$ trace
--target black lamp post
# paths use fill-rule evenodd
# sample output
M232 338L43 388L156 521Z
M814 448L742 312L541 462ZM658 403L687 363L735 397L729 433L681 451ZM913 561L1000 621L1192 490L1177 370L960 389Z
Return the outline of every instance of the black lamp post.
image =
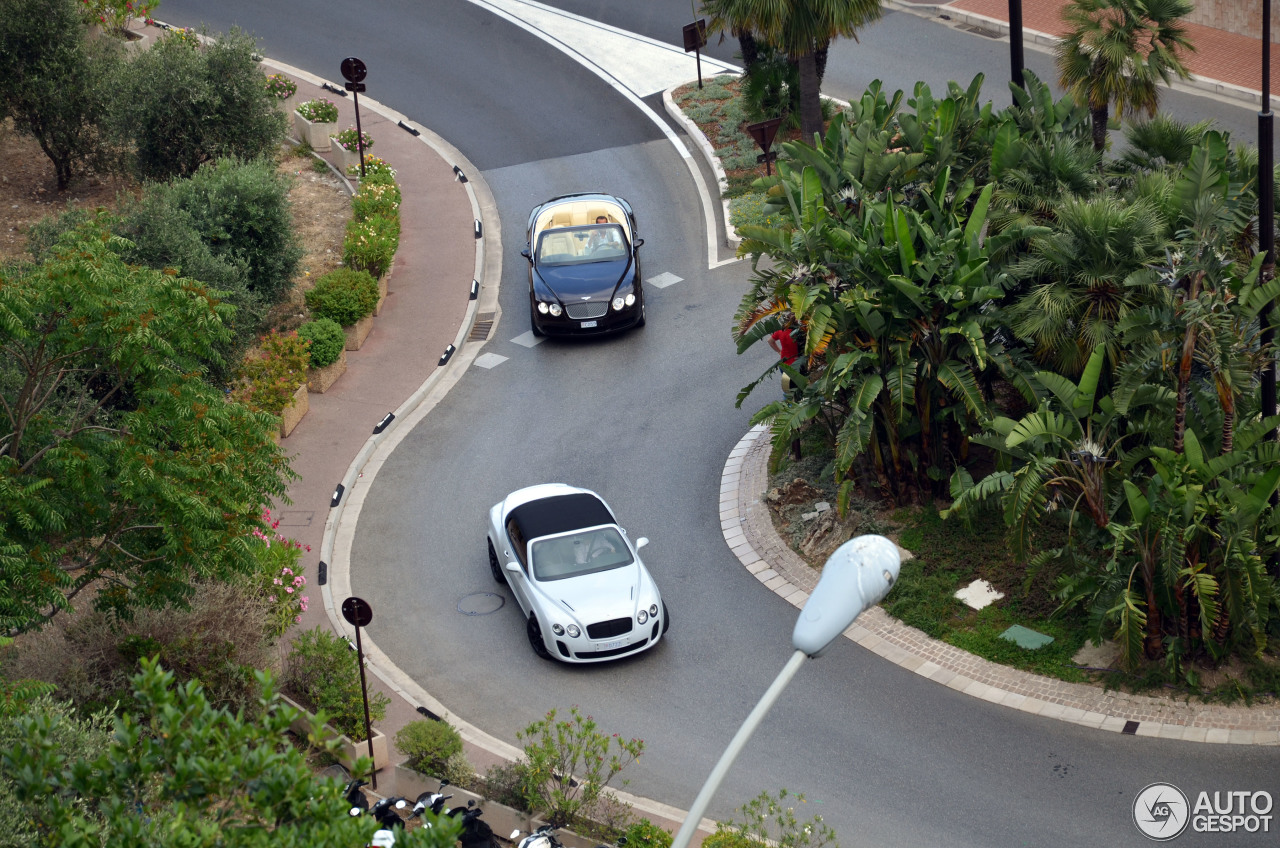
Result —
M1020 0L1009 0L1010 55L1011 61L1011 79L1014 85L1024 86L1023 70L1024 66L1022 9Z

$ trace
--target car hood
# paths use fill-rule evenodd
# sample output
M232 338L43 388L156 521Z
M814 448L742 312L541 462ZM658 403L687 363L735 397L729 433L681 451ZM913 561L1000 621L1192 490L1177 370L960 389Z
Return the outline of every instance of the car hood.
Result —
M564 302L584 299L610 299L632 264L629 256L616 259L578 264L544 266L536 267L536 273L543 285Z
M642 580L642 566L636 561L628 565L607 571L540 583L540 590L554 605L570 615L582 625L618 618L629 618L634 615L638 604Z

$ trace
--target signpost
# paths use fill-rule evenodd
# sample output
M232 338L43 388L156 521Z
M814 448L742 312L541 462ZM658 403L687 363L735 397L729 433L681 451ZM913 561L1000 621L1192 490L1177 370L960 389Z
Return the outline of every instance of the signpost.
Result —
M363 657L361 637L361 628L367 626L372 621L372 610L366 601L357 597L348 597L342 604L341 609L344 619L355 627L357 656L363 700L367 745L370 759L374 761L373 737L368 702L366 678ZM376 776L377 764L375 760L371 774L371 787L377 789Z
M776 118L747 125L746 130L761 148L763 152L757 157L757 161L766 164L766 176L771 175L770 163L777 159L777 154L770 150L771 146L781 122L781 118Z
M703 89L700 65L700 49L707 44L706 25L705 18L683 26L683 42L685 52L695 52L698 81L698 88Z
M353 100L357 133L357 149L360 165L360 177L365 178L365 169L364 152L358 98L358 93L367 90L363 81L368 73L365 65L359 58L349 57L342 60L340 67L342 75L346 81L345 88L353 93ZM376 790L376 776L374 786Z

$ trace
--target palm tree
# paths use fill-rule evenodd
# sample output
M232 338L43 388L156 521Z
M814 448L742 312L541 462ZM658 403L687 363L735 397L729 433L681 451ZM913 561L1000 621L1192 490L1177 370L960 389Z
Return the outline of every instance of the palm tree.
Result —
M1172 78L1188 79L1190 74L1182 62L1182 52L1195 50L1181 21L1194 9L1191 0L1072 0L1062 13L1070 31L1055 49L1060 84L1078 102L1089 107L1092 116L1094 148L1100 151L1105 148L1110 105L1114 102L1118 118L1131 112L1154 116L1159 104L1159 83L1169 84Z
M704 0L701 9L710 16L708 31L729 31L740 38L743 32L750 33L784 51L799 67L802 136L807 142L824 131L821 109L819 56L825 66L825 53L836 37L856 37L859 29L880 18L883 12L883 0Z

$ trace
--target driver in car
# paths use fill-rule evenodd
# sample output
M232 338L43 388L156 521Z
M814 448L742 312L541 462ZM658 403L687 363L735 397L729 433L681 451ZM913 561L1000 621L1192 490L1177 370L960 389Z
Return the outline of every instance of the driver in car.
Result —
M593 230L589 238L587 248L589 252L598 248L605 247L622 248L621 238L616 228L612 226ZM605 225L609 224L607 216L599 215L594 222L598 225Z

